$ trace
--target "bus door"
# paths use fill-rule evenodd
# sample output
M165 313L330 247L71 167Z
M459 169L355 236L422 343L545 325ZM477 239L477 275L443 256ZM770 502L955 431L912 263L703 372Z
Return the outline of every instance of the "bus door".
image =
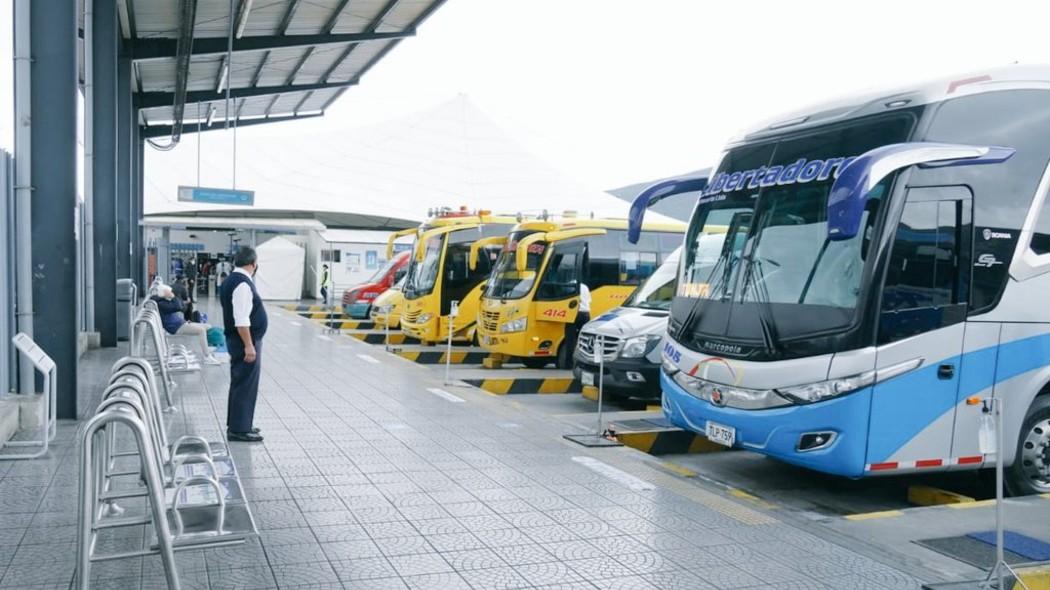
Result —
M583 279L584 261L586 253L586 241L569 241L554 244L544 273L536 293L536 316L538 320L571 323L575 321L579 306L580 283Z
M867 459L870 471L946 466L950 464L955 414L963 368L961 363L965 333L971 255L971 193L967 187L909 187L891 247L884 282L877 330L876 368L879 377L872 394Z

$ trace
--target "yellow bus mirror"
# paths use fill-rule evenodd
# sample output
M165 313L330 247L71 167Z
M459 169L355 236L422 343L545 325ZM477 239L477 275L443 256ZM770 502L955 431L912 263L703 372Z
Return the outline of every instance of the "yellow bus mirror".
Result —
M388 260L392 258L394 254L395 241L400 238L405 236L414 234L418 229L413 227L391 233L391 234L388 238L386 256Z
M482 248L495 245L505 245L507 242L507 237L499 236L479 239L473 243L470 248L468 260L469 269L472 271L476 269L479 255Z

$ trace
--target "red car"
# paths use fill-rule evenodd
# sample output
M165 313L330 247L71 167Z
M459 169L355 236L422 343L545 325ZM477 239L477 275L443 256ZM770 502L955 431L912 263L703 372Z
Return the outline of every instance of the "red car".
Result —
M368 280L345 291L342 298L342 303L344 314L354 319L364 319L369 317L372 301L382 293L392 287L407 271L411 251L404 251L396 254L381 267Z

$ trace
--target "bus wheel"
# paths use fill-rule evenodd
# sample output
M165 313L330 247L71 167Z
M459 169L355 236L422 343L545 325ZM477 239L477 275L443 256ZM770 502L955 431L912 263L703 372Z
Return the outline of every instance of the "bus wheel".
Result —
M556 366L560 369L572 369L573 367L572 349L563 341L558 349L556 359L557 359Z
M1042 395L1035 399L1025 418L1019 437L1018 448L1014 463L1007 471L1007 489L1013 496L1050 493L1050 395Z
M547 358L535 357L523 357L522 362L525 367L532 369L541 369L545 367L550 363L551 359Z

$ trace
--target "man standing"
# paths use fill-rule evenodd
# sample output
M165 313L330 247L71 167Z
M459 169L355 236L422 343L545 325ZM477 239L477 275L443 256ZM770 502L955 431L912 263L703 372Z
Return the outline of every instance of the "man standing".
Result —
M220 289L220 301L223 313L224 331L231 364L231 380L228 400L227 437L229 441L259 442L263 440L258 428L252 427L261 371L261 355L262 341L267 329L267 314L253 282L253 277L258 268L256 251L249 247L242 247L234 257L234 270L223 282Z
M328 294L328 289L330 281L330 272L327 264L322 264L321 281L321 285L320 292L325 306L327 307L329 303Z

